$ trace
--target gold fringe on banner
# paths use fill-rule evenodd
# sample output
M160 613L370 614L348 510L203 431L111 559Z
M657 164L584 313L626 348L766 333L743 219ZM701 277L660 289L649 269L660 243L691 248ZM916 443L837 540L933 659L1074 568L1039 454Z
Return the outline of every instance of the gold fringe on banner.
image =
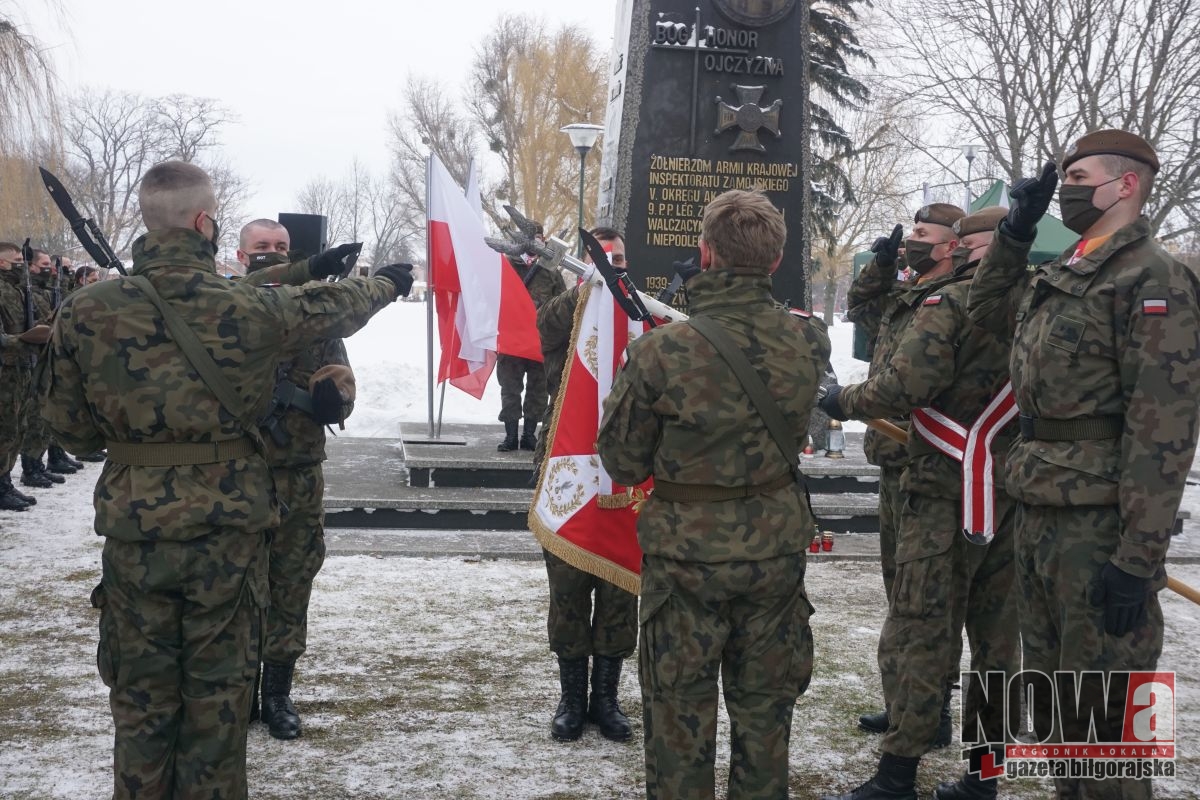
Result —
M550 529L536 515L536 505L531 505L527 518L527 525L540 545L549 552L574 567L596 576L624 590L636 595L640 594L640 576L565 539ZM580 290L586 289L589 296L582 296L576 304L566 362L553 405L553 412L548 435L548 445L541 464L533 503L540 496L546 476L551 446L556 436L564 398L574 364L585 307L592 289L591 285L580 285ZM640 502L640 498L632 498L627 494L602 496L597 499L601 508L624 508L632 502ZM613 505L604 505L607 501Z

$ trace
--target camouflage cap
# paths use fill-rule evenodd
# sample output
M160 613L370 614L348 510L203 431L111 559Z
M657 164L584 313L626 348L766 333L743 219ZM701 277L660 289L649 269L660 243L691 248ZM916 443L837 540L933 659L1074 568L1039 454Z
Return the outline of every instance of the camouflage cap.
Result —
M944 203L934 203L922 207L914 216L914 222L935 224L947 227L952 227L954 223L965 216L965 212L957 206Z
M1065 153L1060 167L1065 170L1073 163L1085 157L1096 155L1114 155L1126 157L1148 165L1157 173L1160 168L1160 162L1154 149L1144 138L1132 133L1114 129L1106 129L1087 134L1074 143Z
M955 222L952 227L956 235L963 236L979 233L993 231L1001 220L1007 216L1009 209L999 206L992 206L980 210Z

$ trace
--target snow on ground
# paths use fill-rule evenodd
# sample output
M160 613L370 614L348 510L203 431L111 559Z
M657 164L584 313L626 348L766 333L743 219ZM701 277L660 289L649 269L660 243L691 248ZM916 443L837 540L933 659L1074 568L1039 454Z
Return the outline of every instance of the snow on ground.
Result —
M304 737L290 744L271 739L260 724L252 727L248 748L252 798L371 798L608 800L644 796L640 708L632 661L622 678L622 698L635 726L634 740L624 745L604 741L593 726L579 743L553 743L547 728L557 697L555 667L544 640L547 593L544 570L538 562L356 556L329 558L316 582L311 613L309 652L301 663L294 696L306 725ZM0 798L93 798L105 796L111 784L111 727L106 692L95 670L96 616L87 599L99 577L100 539L91 532L90 490L100 467L92 465L58 489L38 491L39 504L33 512L0 514ZM873 652L885 611L877 563L824 561L815 556L808 570L817 661L811 687L796 707L791 752L792 796L804 800L832 789L847 790L872 774L879 740L855 730L854 719L880 702ZM1167 633L1160 669L1178 671L1179 780L1156 784L1159 797L1194 797L1200 766L1195 745L1200 728L1200 677L1194 657L1200 609L1164 592ZM961 769L955 752L943 751L926 758L920 774L923 793ZM1025 782L1006 787L1005 797L1045 797L1045 785ZM722 718L718 758L719 782L728 776L728 728ZM1200 566L1190 564L1171 569L1181 579L1200 586Z
M357 381L357 400L343 436L396 438L401 436L401 426L407 435L428 432L428 417L427 312L424 303L398 302L380 312L366 327L345 341ZM500 390L494 375L481 401L447 384L442 418L445 423L494 423L499 431ZM852 357L853 325L842 322L829 328L833 349L832 364L841 384L854 383L865 379L868 365ZM849 422L844 426L847 431L865 431L863 423ZM435 371L439 356L436 332L433 338ZM435 415L442 396L439 386L435 394Z

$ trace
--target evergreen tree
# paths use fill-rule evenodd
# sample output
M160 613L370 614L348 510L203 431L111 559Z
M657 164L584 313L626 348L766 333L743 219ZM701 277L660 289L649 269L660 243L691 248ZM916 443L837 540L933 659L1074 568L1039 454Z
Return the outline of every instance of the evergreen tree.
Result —
M821 0L810 4L809 103L812 143L811 166L813 231L818 238L828 238L831 234L833 216L840 205L853 201L853 191L842 163L852 150L852 139L837 121L835 114L837 108L856 108L869 101L870 91L865 84L850 74L849 61L862 61L873 65L874 61L861 45L852 24L859 19L856 5L866 0Z

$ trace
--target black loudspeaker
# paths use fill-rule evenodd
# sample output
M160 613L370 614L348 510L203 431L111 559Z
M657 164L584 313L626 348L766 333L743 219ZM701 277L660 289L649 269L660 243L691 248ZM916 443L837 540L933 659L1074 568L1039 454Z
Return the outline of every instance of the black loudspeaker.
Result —
M302 251L305 257L311 257L327 249L327 236L328 218L323 215L314 214L280 213L277 220L289 231L291 251Z

